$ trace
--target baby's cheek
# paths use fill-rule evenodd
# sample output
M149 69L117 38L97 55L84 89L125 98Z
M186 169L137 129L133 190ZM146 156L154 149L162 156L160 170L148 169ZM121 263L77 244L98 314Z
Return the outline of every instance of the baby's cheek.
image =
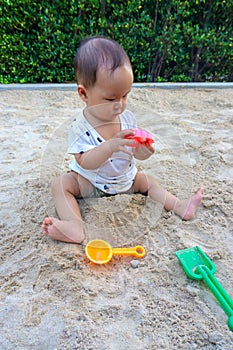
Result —
M125 100L122 104L121 113L123 113L125 111L127 103L126 102Z

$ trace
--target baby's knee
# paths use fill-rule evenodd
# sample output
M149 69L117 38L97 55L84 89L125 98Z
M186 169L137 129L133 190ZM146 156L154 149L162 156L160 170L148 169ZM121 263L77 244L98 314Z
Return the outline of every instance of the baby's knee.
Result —
M64 192L69 191L67 192L72 192L76 190L77 185L77 181L69 174L64 174L54 178L51 185L52 191L56 191L54 192L61 190Z

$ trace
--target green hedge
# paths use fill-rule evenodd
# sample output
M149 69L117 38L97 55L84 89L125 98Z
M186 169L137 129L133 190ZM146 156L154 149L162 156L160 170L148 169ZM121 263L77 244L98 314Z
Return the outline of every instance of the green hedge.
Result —
M233 81L233 0L191 0L187 1L175 0L134 0L130 1L96 0L60 0L0 0L0 83L74 82L73 61L75 53L80 41L83 37L101 34L105 35L116 40L123 46L130 56L137 82L156 81Z

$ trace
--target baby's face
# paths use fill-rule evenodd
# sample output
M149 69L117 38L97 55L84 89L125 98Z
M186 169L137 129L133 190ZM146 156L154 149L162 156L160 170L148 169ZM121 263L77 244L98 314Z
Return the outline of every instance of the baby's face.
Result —
M133 75L132 68L127 64L119 67L112 73L105 69L100 69L97 74L97 80L93 87L88 88L86 93L87 97L87 108L90 114L91 114L96 118L103 122L109 122L113 121L125 110L126 106L128 93L130 92L133 81Z

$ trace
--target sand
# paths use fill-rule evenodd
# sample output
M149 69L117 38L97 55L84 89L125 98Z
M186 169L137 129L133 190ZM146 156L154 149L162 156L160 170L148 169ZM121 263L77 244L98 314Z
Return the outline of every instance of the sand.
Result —
M66 171L71 157L66 155L67 133L71 120L82 106L75 91L48 90L38 91L11 90L1 91L1 219L1 262L0 269L1 281L0 304L0 349L40 350L91 349L111 350L198 349L233 349L233 333L227 327L227 316L202 281L191 280L184 273L175 255L177 250L198 246L212 259L217 269L216 276L233 298L233 221L232 217L233 201L233 89L138 89L134 88L130 95L128 107L136 114L139 126L148 130L154 135L156 152L151 158L137 165L144 171L154 174L167 189L182 198L188 196L202 186L205 190L203 202L193 220L186 223L172 213L168 213L159 205L140 195L119 195L115 197L79 201L86 224L86 239L83 245L69 244L53 241L41 233L41 223L45 215L56 215L50 192L50 184L53 177ZM108 264L101 266L91 264L84 255L84 245L92 238L102 238L117 246L143 245L147 252L146 258L138 260L130 257L113 258Z

